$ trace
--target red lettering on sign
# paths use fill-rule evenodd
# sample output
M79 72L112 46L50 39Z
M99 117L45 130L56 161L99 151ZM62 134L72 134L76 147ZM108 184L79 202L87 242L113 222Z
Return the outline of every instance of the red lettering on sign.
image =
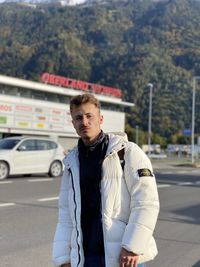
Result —
M59 110L52 110L53 115L54 114L59 115L61 114L61 111Z
M60 77L60 84L58 85L62 86L65 86L65 82L66 78L62 77Z
M77 80L77 85L76 83L77 89L78 89L86 91L88 91L89 87L89 84L86 82L82 82L84 81Z
M49 78L49 83L55 85L55 76L54 75L50 75Z
M47 73L43 73L41 78L43 83L48 83L49 78L49 74Z
M116 97L121 98L122 94L121 96L121 91L120 89L114 88L103 86L98 85L94 84L91 84L92 93L102 94L115 96Z
M55 83L54 84L59 86L60 85L60 81L61 79L59 78L62 78L58 76L54 76L54 79Z
M12 110L12 106L4 104L0 104L0 111L11 112Z
M93 84L83 81L72 79L65 77L55 75L47 73L43 73L41 77L42 82L63 87L76 89L86 91L90 91L93 93L101 94L106 95L113 96L119 98L121 98L122 94L120 89L116 88L109 87L101 85Z
M77 83L76 80L72 79L70 84L70 88L71 87L75 89L77 89L76 86Z
M32 111L32 107L30 106L24 106L16 105L16 110L19 111Z

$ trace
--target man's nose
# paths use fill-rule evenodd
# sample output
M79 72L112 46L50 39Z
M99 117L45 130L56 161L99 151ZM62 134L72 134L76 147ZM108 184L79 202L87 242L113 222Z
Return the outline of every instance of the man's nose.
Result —
M82 121L83 125L88 125L88 121L87 117L83 117Z

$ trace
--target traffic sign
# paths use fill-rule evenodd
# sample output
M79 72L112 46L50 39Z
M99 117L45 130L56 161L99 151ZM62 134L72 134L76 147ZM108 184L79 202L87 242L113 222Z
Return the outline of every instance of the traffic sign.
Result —
M189 129L184 129L183 134L186 136L191 136L191 130Z

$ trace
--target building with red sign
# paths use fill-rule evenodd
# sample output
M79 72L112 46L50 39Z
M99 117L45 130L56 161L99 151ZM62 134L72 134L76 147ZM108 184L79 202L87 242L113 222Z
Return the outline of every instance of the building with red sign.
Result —
M0 138L12 135L24 135L47 136L58 140L66 149L70 149L75 143L77 139L77 135L71 123L71 119L69 109L69 100L74 96L86 92L92 93L100 100L102 107L102 114L104 117L104 122L102 129L106 132L123 132L125 124L125 115L124 108L134 106L134 104L128 102L124 102L121 97L121 89L99 85L55 75L44 73L41 77L41 82L36 82L0 75Z

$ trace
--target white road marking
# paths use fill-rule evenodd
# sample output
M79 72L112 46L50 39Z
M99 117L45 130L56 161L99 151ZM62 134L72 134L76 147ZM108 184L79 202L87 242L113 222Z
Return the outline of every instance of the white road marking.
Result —
M13 181L0 181L0 184L8 184L13 183Z
M180 186L191 185L195 183L191 182L180 182L176 184Z
M164 170L159 170L161 169L154 171L160 174L167 174L171 175L169 174L175 174L173 175L178 174L192 174L197 175L195 174L200 174L200 170L168 170L170 171L166 170L166 171Z
M171 185L169 184L160 184L156 186L159 188L164 188L171 187Z
M35 178L36 179L30 179L27 181L32 182L40 182L47 181L51 181L54 179L52 178L43 178L39 179Z
M37 200L37 201L41 202L50 201L57 200L60 198L58 197L51 197L49 198L42 198Z
M0 207L4 207L17 205L14 203L2 203L1 205L0 203Z
M174 174L174 172L172 171L158 171L158 173L165 174Z

